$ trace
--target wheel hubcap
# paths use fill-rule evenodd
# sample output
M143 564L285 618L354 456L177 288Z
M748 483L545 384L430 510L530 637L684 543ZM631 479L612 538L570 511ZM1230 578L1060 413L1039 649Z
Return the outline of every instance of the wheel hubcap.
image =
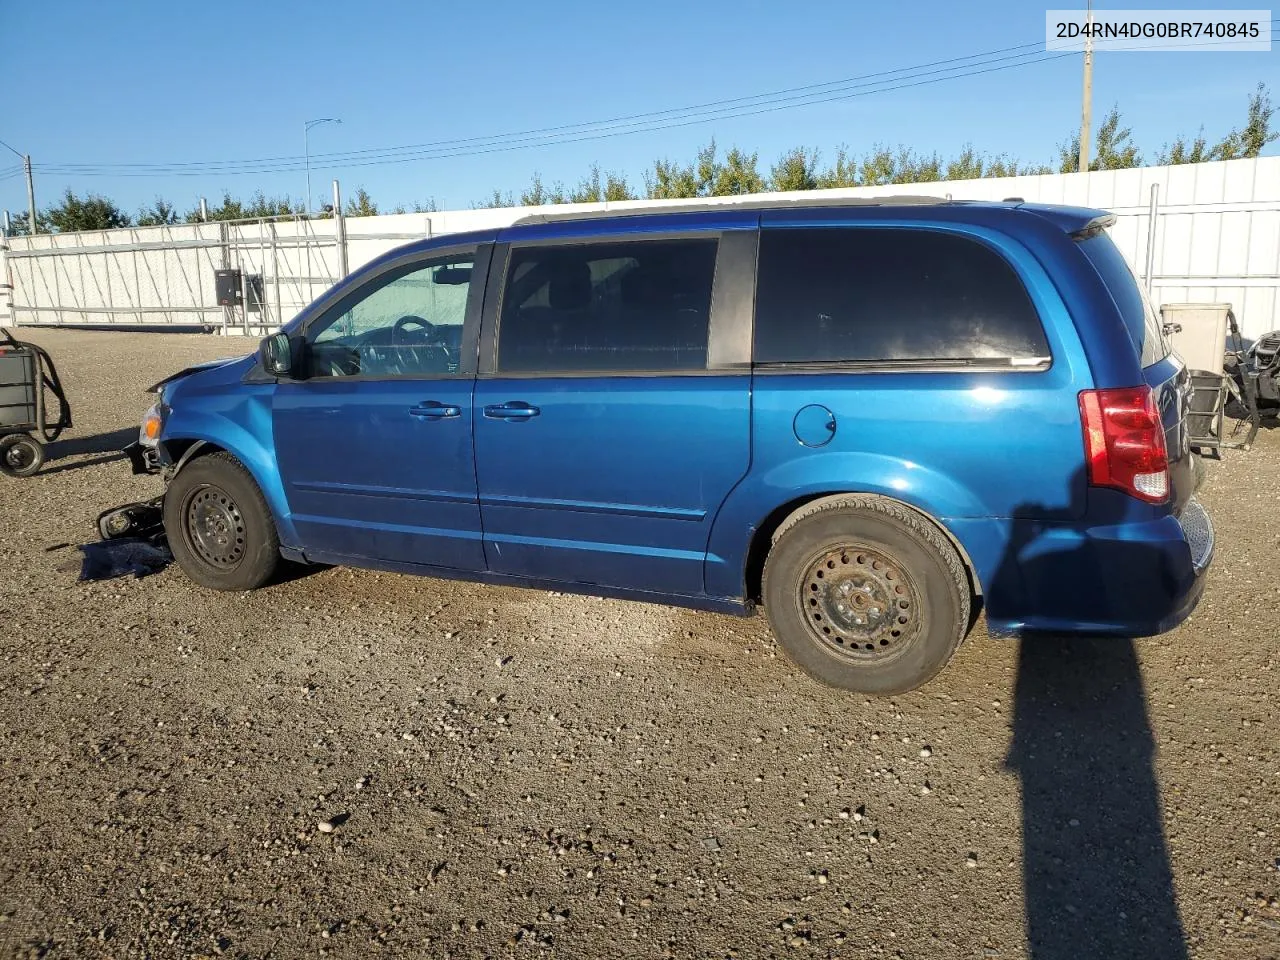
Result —
M234 568L243 557L245 545L245 526L237 505L225 491L216 486L205 485L197 488L188 501L185 524L188 542L195 553L207 563L220 569Z
M34 462L35 458L33 451L26 443L19 442L10 445L5 451L5 461L8 467L14 470L22 470L28 467Z
M911 577L896 559L877 549L864 546L850 546L824 552L809 564L799 583L797 599L811 634L823 647L844 657L862 660L887 658L900 652L919 630L917 589Z

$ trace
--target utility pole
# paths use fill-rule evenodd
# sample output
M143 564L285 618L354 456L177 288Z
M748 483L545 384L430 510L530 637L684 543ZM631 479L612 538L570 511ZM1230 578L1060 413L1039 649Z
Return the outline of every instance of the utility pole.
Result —
M29 154L23 154L1 140L0 145L4 147L22 159L26 182L29 212L28 231L31 236L37 232L37 225L32 166Z
M26 180L29 214L30 235L35 235L38 230L31 159L29 155L24 155L24 168Z
M1091 95L1093 62L1092 9L1092 0L1089 0L1087 8L1083 79L1082 111L1079 144L1078 171L1083 173L1089 171L1089 160L1091 129Z

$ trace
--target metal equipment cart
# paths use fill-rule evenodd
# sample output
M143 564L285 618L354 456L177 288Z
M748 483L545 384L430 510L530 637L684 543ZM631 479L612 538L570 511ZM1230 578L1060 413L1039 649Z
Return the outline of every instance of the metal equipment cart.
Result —
M45 460L45 444L53 442L71 424L71 410L55 367L47 352L39 345L15 340L7 330L0 329L0 473L13 477L29 477L38 472ZM51 418L47 398L50 394L57 403L57 418Z

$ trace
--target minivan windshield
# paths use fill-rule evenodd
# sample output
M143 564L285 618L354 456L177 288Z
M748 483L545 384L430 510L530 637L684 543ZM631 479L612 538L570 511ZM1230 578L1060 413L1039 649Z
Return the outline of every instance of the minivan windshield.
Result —
M1100 233L1080 242L1081 248L1106 285L1124 320L1144 369L1164 359L1171 351L1163 335L1161 324L1140 282L1114 242L1107 233Z

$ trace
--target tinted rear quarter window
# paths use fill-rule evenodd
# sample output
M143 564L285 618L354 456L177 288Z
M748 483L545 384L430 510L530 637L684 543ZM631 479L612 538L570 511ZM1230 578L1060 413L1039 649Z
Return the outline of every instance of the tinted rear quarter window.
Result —
M948 233L919 229L837 227L833 228L767 229L761 235L754 356L757 363L776 363L1030 361L1048 359L1049 350L1039 317L1020 278L1002 256L976 240Z
M1107 287L1124 321L1144 369L1165 358L1171 349L1163 336L1161 324L1136 276L1116 245L1106 233L1100 233L1079 242L1082 250Z

